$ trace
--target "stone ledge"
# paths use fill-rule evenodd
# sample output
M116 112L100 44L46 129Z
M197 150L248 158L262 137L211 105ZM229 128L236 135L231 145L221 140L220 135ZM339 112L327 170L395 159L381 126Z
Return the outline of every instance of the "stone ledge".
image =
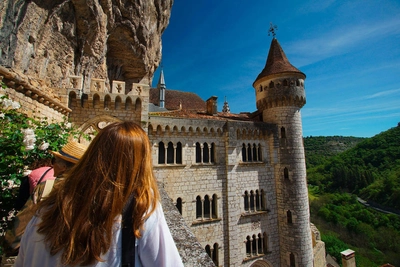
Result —
M72 110L63 104L59 101L55 100L57 98L49 96L45 91L40 90L40 88L35 86L31 84L29 80L22 77L18 74L0 65L0 80L4 82L8 87L13 89L18 92L23 94L38 102L51 108L52 109L57 111L65 115L72 111Z

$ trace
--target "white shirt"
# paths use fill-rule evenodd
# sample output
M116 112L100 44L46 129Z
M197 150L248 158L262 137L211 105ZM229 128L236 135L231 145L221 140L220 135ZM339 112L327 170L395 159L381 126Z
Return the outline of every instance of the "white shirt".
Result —
M183 264L169 229L166 223L163 211L160 203L154 212L146 221L144 225L144 230L141 238L136 239L135 252L135 267L151 267L155 266L160 267L178 267L183 266ZM38 233L36 225L41 221L40 217L34 216L28 225L22 238L19 253L14 266L18 267L21 266L44 267L65 266L61 264L61 257L62 251L53 256L51 256L44 242L44 236ZM107 253L100 258L106 260L89 266L103 267L108 266L120 266L121 258L121 247L122 237L120 228L121 216L118 217L114 226L113 239L111 246Z

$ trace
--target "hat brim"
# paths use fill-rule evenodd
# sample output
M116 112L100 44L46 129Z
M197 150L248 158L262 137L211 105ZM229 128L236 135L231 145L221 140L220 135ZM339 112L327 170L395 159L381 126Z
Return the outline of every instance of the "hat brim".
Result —
M77 159L63 155L58 152L54 151L50 151L50 153L57 157L69 162L74 163L74 164L78 162L78 159Z

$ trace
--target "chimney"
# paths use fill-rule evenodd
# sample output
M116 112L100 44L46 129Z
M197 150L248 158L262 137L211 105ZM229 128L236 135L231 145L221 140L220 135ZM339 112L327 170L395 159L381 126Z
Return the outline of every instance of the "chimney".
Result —
M342 259L342 263L343 267L356 267L355 253L356 252L350 249L348 249L346 250L341 252Z
M207 107L206 113L209 115L216 115L217 113L217 97L215 96L213 96L206 100L206 109Z

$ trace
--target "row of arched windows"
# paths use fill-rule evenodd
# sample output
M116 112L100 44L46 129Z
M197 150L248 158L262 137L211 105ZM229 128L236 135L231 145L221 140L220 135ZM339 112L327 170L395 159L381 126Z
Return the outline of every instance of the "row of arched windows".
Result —
M219 251L219 247L218 243L214 243L213 247L209 246L211 245L206 245L205 250L206 252L210 257L213 261L216 266L219 266L219 257L218 253Z
M266 233L264 232L263 234L259 233L258 235L247 236L246 239L245 243L246 249L246 257L248 258L257 257L257 256L266 254L268 251L268 238Z
M218 214L217 195L215 194L210 198L207 194L203 199L199 196L196 197L196 219L201 220L210 220L218 218Z
M196 163L214 163L215 161L215 144L213 143L210 144L212 145L208 145L207 143L200 144L198 141L196 144Z
M256 191L251 190L250 192L246 191L245 192L243 198L244 196L244 208L246 212L254 212L266 210L266 207L265 194L263 189L260 190L254 190Z
M179 141L174 147L174 144L171 142L169 142L166 148L163 142L159 142L159 147L158 164L182 164L182 145Z
M258 145L254 144L247 144L247 146L244 142L242 145L242 162L262 162L262 153L261 146L259 143Z
M303 82L297 79L296 81L284 79L282 82L282 84L279 83L275 84L275 82L271 81L267 87L266 85L263 89L262 85L260 85L259 89L259 93L260 92L269 88L273 88L278 87L278 89L281 85L284 86L295 86L293 85L299 86L303 86Z
M159 142L158 147L159 151L158 152L158 164L182 164L182 145L179 141L175 146L172 142L168 142L167 146L165 146L164 142ZM200 144L198 141L196 144L196 156L195 154L196 163L215 163L215 144L213 143L210 144L206 143Z

